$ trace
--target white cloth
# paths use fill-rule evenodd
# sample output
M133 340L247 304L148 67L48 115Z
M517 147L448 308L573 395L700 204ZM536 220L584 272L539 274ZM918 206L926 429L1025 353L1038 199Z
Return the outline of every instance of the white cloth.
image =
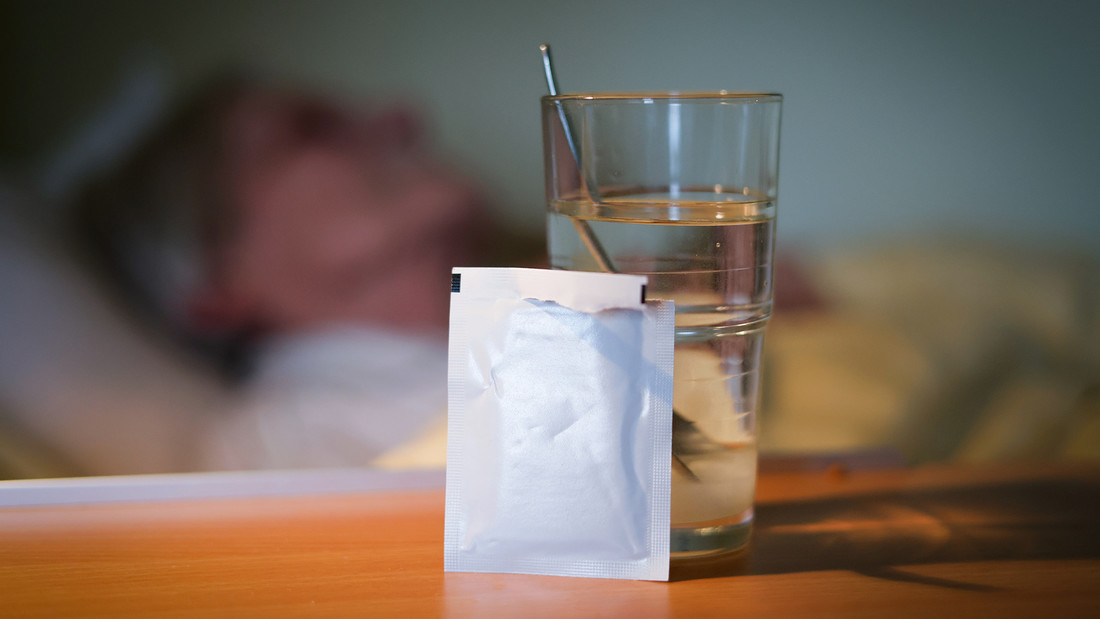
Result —
M446 410L446 342L440 337L407 335L360 327L336 327L272 340L260 352L258 372L244 388L241 406L219 427L207 443L203 461L204 468L228 469L371 465L384 454L422 435ZM439 446L433 462L431 448L427 451L428 463L442 463L443 448ZM387 462L393 467L401 463L391 455ZM410 467L424 461L405 460Z

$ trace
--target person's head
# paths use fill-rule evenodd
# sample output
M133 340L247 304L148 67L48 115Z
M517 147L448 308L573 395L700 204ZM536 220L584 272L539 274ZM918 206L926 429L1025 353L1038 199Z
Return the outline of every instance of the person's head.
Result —
M191 334L301 330L329 323L369 323L413 330L446 325L449 267L471 263L486 233L488 216L476 185L428 151L413 112L403 107L373 108L232 79L202 91L118 173L91 186L81 200L79 229L106 251L108 262L160 313Z

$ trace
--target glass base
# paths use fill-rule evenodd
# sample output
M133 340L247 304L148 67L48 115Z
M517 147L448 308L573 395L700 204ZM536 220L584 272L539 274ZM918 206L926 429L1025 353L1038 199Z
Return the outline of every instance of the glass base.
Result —
M727 518L712 521L675 525L671 528L670 543L670 556L671 560L707 557L737 551L747 546L751 534L754 511L750 508L741 514Z

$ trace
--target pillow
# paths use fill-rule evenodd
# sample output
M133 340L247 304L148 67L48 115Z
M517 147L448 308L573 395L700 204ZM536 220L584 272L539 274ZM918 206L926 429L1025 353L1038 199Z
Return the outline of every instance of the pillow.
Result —
M31 212L33 200L0 185L0 291L0 383L0 413L9 416L7 425L22 428L27 436L64 455L78 471L91 474L144 473L186 470L193 465L198 444L213 422L231 406L232 395L209 370L152 334L137 327L79 265L42 231L35 229L21 213Z

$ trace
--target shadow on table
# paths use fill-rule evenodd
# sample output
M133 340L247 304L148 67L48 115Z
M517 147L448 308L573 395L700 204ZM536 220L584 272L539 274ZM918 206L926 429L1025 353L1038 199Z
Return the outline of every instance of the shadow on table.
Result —
M1100 559L1100 482L1075 479L1033 481L886 492L836 498L758 504L751 548L734 556L672 566L672 580L681 580L747 574L777 574L825 570L849 570L875 577L963 589L984 590L988 587L908 573L894 566L932 563L1004 560Z

